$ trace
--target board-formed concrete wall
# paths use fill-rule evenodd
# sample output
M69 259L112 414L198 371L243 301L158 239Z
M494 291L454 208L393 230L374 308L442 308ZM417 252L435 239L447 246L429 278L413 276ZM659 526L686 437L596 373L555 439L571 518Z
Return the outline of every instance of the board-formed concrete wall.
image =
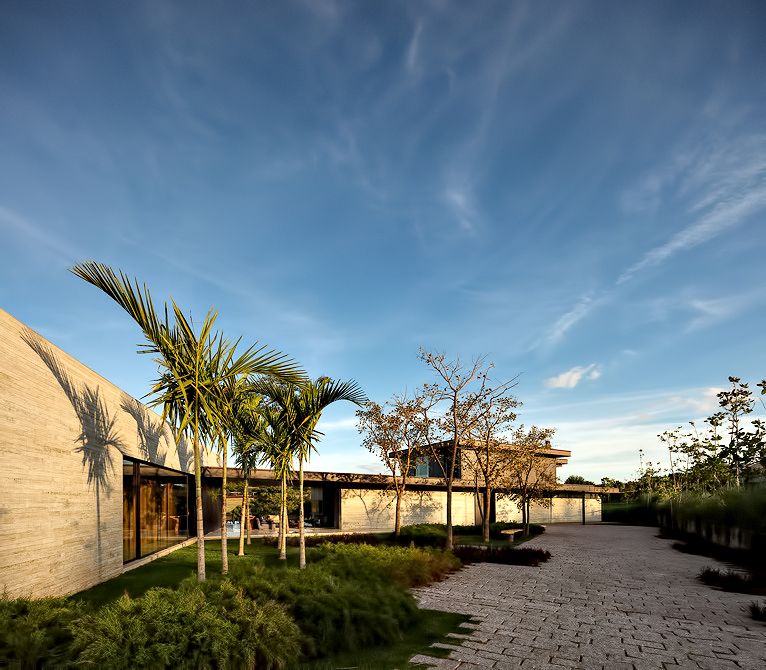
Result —
M5 588L9 596L54 596L71 594L122 573L123 565L122 540L122 455L187 472L193 472L191 449L177 449L169 427L152 411L0 309L0 590Z
M342 530L357 532L386 532L395 530L395 494L393 490L351 489L341 489L341 504L340 517ZM405 491L401 508L402 526L423 523L446 523L446 491ZM473 493L453 492L452 505L452 519L454 525L473 525L477 523L475 513L475 497Z
M552 497L552 503L548 508L536 503L530 504L530 522L540 524L553 523L582 522L582 498ZM514 502L506 498L498 497L496 501L496 521L501 522L522 522L522 513ZM601 522L601 502L599 498L585 498L585 523Z

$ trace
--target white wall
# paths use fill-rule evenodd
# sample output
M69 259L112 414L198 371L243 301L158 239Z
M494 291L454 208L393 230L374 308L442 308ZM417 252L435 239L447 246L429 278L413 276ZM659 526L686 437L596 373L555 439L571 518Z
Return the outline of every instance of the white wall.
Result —
M364 532L385 532L394 530L395 522L395 492L387 490L352 489L342 489L341 494L341 529L345 531ZM422 523L446 523L446 491L429 491L425 492L405 491L401 509L402 525L408 525ZM454 525L472 525L476 524L474 498L473 493L454 492L452 499L452 519Z
M551 523L582 522L582 498L571 498L553 497L551 507L545 507L536 503L530 505L530 522L542 524ZM497 497L496 504L496 520L507 522L522 522L522 513L514 502L506 498ZM585 518L587 523L601 522L601 503L599 498L585 498Z

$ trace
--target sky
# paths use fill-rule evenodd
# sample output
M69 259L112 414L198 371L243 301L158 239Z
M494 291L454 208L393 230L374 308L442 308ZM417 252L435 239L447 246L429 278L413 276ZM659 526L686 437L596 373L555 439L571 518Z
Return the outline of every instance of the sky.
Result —
M113 301L66 270L83 259L105 263L146 284L157 303L172 298L198 322L215 306L221 331L248 346L256 341L296 359L310 375L354 380L377 403L436 379L418 357L420 347L469 361L483 355L497 381L518 377L519 424L556 428L553 445L573 452L559 476L635 478L640 458L668 465L658 433L711 414L730 374L754 384L766 376L766 4L758 1L424 1L142 2L119 3L4 0L0 5L0 307L133 396L143 398L157 372L149 357L136 354L142 332ZM324 435L310 469L377 473L383 466L361 446L352 404L328 408L319 426Z

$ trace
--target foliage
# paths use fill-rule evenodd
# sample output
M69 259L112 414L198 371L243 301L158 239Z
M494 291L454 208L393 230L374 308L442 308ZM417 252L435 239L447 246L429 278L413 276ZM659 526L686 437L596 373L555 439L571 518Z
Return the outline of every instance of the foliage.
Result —
M342 579L365 579L370 575L377 575L386 582L393 582L404 588L420 586L442 579L449 573L458 569L462 566L452 553L439 549L417 549L413 547L389 546L372 546L364 544L342 544L326 543L312 550L311 557L313 562L326 566L333 574Z
M705 419L703 427L698 428L692 420L690 432L680 426L664 432L658 436L668 449L670 467L666 474L662 474L649 463L649 472L645 471L642 464L639 480L633 488L638 493L655 492L664 497L675 497L690 493L699 495L714 494L761 476L766 463L766 424L759 418L751 420L748 427L746 419L754 410L756 399L748 385L738 377L729 376L731 388L717 393L720 410ZM766 395L766 379L757 384L761 389L761 395Z
M700 572L698 577L702 582L709 585L718 587L725 591L732 592L758 595L762 595L766 594L766 580L763 576L751 574L745 574L731 570L722 570L717 568L707 567Z
M315 428L325 408L336 402L345 400L360 405L366 400L363 390L353 380L344 382L333 380L328 377L320 377L316 380L310 380L299 385L268 380L263 380L258 389L271 400L273 411L265 415L269 426L279 437L273 441L278 451L282 480L283 500L282 504L283 514L280 530L282 557L286 546L286 473L291 467L292 458L297 458L299 463L299 496L303 495L303 483L304 464L310 457L311 452L316 450L315 444L322 434ZM300 568L305 567L304 509L302 504L299 508Z
M282 493L279 486L254 486L249 488L249 506L251 516L258 518L265 518L279 513L280 509ZM293 513L299 509L301 499L298 489L293 487L287 487L287 513ZM239 519L241 515L241 504L232 509L232 518ZM304 492L303 502L308 502L310 498L310 492Z
M419 653L426 653L430 656L446 657L450 649L431 646L436 643L460 644L460 640L449 635L453 633L463 633L467 632L463 625L471 618L467 615L435 610L420 610L420 619L417 625L411 627L404 631L403 639L396 644L385 644L375 648L374 653L367 649L340 653L328 659L316 659L299 665L291 670L334 670L341 668L364 670L392 670L396 668L408 668L410 658Z
M444 543L446 537L447 529L445 524L426 523L403 526L399 541L406 544L411 543L418 547L429 546L438 546ZM503 530L523 528L523 524L512 522L497 522L489 524L490 539L507 541L508 537L502 533ZM482 536L484 526L478 525L472 526L453 526L454 536ZM537 524L529 524L528 534L540 534L546 529L542 526Z
M296 622L304 635L303 650L307 657L323 656L343 650L352 650L400 639L403 631L417 620L417 608L413 597L395 584L386 582L375 574L349 579L339 579L330 565L309 565L304 569L289 568L282 570L268 571L244 564L234 564L231 573L233 581L253 600L258 603L273 601L283 606Z
M395 516L395 534L399 535L401 527L401 504L407 485L408 477L412 475L419 459L427 454L428 438L428 427L421 397L410 398L405 394L401 396L396 395L382 406L370 400L356 412L359 432L364 435L363 446L379 457L390 472L396 497Z
M527 548L507 547L499 548L491 547L487 548L477 547L460 546L453 549L454 555L464 563L471 563L486 562L502 564L531 566L536 567L542 562L547 561L551 556L550 551Z
M766 621L766 604L762 605L756 601L754 601L749 604L748 608L747 608L751 615L754 620L762 621Z
M644 498L635 498L620 502L608 503L606 502L602 503L602 522L619 523L628 525L649 526L658 526L658 521L657 514L654 508L651 498L642 497Z
M508 395L509 388L502 387L498 390L475 400L470 395L467 400L467 414L473 417L462 449L464 470L463 477L467 474L473 477L475 491L482 518L482 534L485 541L489 541L490 537L489 524L492 490L502 488L506 481L508 471L513 467L514 450L505 444L506 436L517 416L515 410L521 404L514 395Z
M147 344L139 351L155 355L160 374L150 391L155 397L150 406L163 405L163 418L171 422L178 442L182 434L189 435L192 440L195 470L198 562L198 579L205 580L204 539L200 449L223 439L229 419L227 405L223 400L222 390L237 379L251 375L266 375L290 382L300 381L303 377L297 366L282 354L254 345L235 358L235 353L240 340L232 341L212 329L218 314L213 308L209 311L198 333L193 323L171 298L174 324L170 320L166 304L163 317L155 310L149 290L144 285L142 291L136 279L132 282L121 271L118 276L111 267L87 260L70 268L72 273L103 291L128 313L143 331Z
M76 652L73 646L74 638L72 623L86 610L82 604L70 603L62 599L49 598L37 600L31 600L26 598L10 599L4 594L0 599L0 667L27 670L42 668L67 667L75 658Z
M508 536L501 531L512 529L521 529L524 527L523 523L515 522L495 522L489 524L490 535L490 539L499 540L508 540ZM482 526L473 525L475 526L454 526L455 531L458 536L473 535L481 535L482 531ZM529 535L538 535L545 532L545 526L539 524L529 523Z
M412 542L417 546L435 546L445 543L447 536L447 528L445 524L433 524L426 523L402 526L400 534L400 541L406 543Z
M184 668L253 667L278 668L298 659L301 636L296 624L274 603L255 603L247 598L228 581L203 585L187 579L178 590L163 588L150 589L142 598L133 600L126 596L79 621L75 633L78 646L82 649L80 661L105 665L111 668Z
M756 539L761 538L762 543L766 538L766 486L748 486L725 490L716 495L710 496L688 494L672 504L673 522L678 525L699 522L718 528L736 528L749 533ZM657 505L662 510L669 510L671 504Z
M565 484L586 485L597 486L593 481L587 480L583 477L579 475L571 475L565 480Z
M442 469L447 489L446 512L447 548L453 547L452 515L452 489L460 444L470 439L470 432L475 426L480 412L478 408L490 398L503 396L508 390L516 385L516 378L495 385L490 381L489 374L493 364L486 366L484 357L475 358L470 364L466 364L458 357L450 359L443 353L427 351L421 348L418 356L435 374L437 381L431 384L425 384L419 393L430 434L440 437L442 442L438 446L429 438L432 455Z
M511 455L510 465L505 476L505 484L497 493L512 500L522 512L525 533L529 535L529 507L532 501L544 507L550 506L550 492L558 487L556 479L555 466L551 469L551 460L543 456L541 452L549 445L555 429L533 426L526 432L522 424L514 433L510 449Z

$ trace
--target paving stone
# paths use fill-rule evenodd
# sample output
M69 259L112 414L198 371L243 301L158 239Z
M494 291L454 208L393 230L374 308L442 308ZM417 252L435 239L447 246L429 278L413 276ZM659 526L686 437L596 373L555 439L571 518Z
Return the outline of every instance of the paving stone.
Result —
M669 541L656 537L656 529L601 525L550 524L547 532L526 546L550 550L553 558L537 568L488 564L471 565L439 583L413 591L423 607L474 615L475 619L463 625L454 642L465 640L463 646L451 645L449 659L433 659L440 670L509 670L517 668L583 668L587 670L724 670L731 668L758 670L766 669L766 627L752 620L744 609L753 597L714 590L695 579L704 566L726 567L711 559L674 551Z

